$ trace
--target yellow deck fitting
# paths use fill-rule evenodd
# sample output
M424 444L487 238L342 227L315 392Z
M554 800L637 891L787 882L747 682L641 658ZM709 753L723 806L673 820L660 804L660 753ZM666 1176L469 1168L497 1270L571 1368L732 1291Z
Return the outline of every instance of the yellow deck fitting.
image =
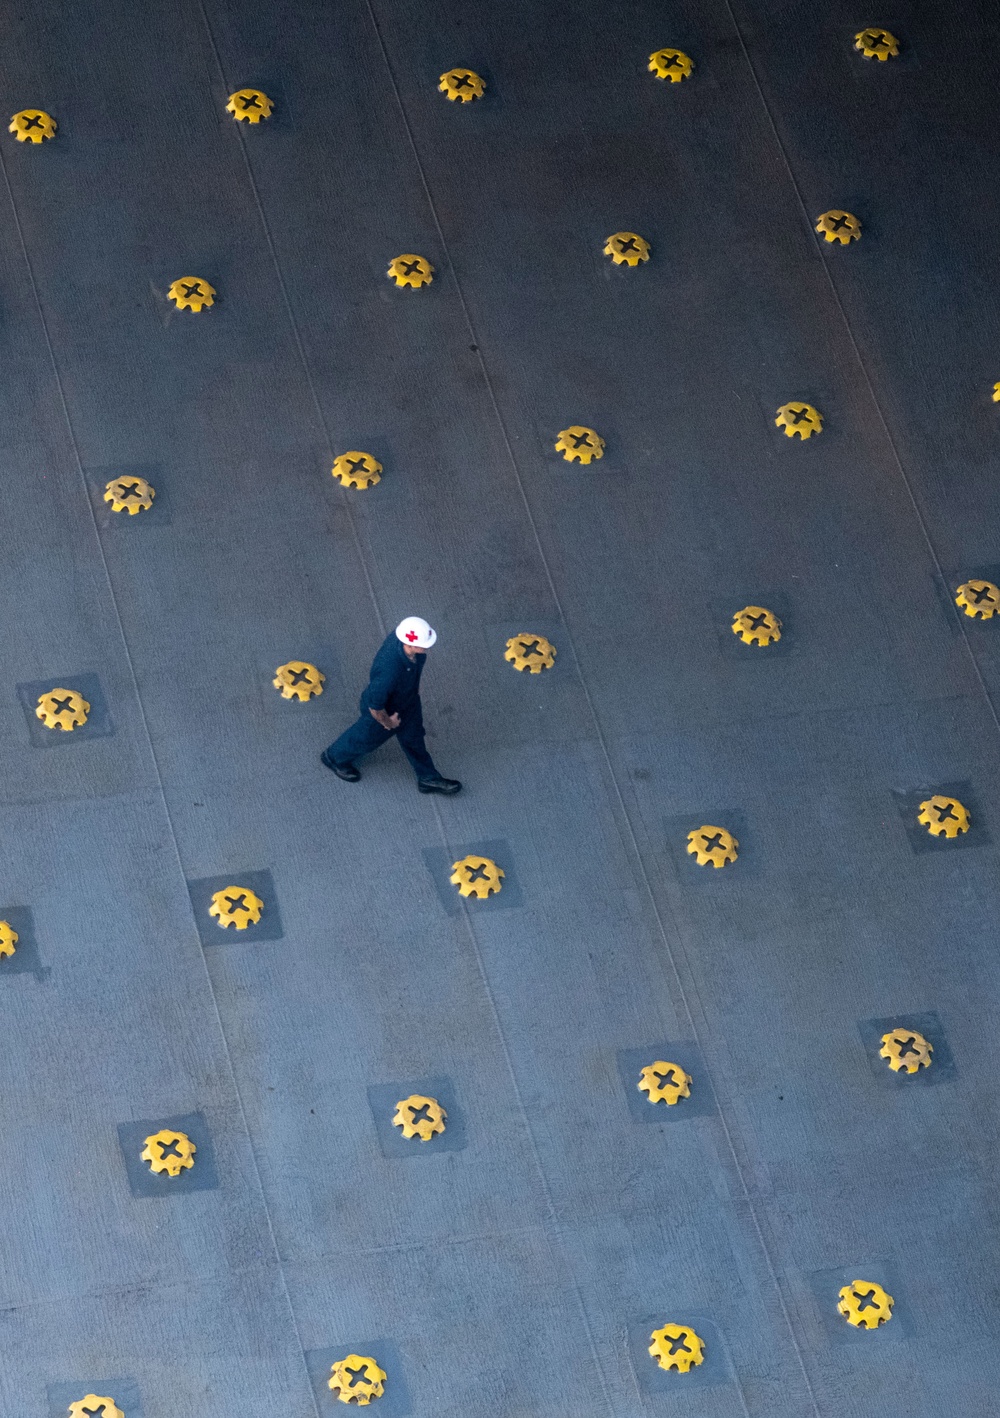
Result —
M855 37L854 47L867 58L882 61L899 54L899 40L887 30L874 27L862 29Z
M268 96L261 91L251 88L243 88L231 94L225 107L236 120L257 124L271 116L273 109L273 103Z
M610 257L615 265L624 265L634 267L649 260L651 248L649 242L634 232L620 231L609 236L603 249L603 254Z
M476 72L463 68L454 68L441 75L438 87L440 92L452 101L470 102L483 96L486 89L485 81Z
M416 1137L425 1142L430 1140L433 1136L444 1132L447 1113L437 1100L423 1095L412 1095L398 1102L392 1124L401 1128L403 1138L410 1139Z
M117 1406L114 1400L110 1397L103 1397L92 1394L87 1394L81 1399L70 1403L68 1409L68 1418L125 1418L125 1414Z
M553 666L557 650L543 635L520 634L512 637L506 642L505 659L517 670L535 674Z
M665 48L650 54L648 68L658 79L679 82L691 76L694 66L693 60L679 49Z
M143 1160L148 1162L152 1172L158 1174L166 1173L169 1178L177 1178L183 1170L194 1167L194 1155L197 1149L195 1145L185 1133L168 1129L163 1129L145 1138L145 1147L140 1155Z
M350 1354L332 1365L328 1386L341 1402L368 1405L372 1399L383 1396L386 1374L372 1357Z
M673 1107L679 1099L690 1097L692 1079L679 1065L666 1061L658 1060L642 1068L637 1087L646 1094L649 1102L655 1104L662 1102Z
M237 930L242 930L260 921L265 904L251 889L234 885L215 892L212 896L208 914L216 918L220 927L227 928L231 925L235 925Z
M821 215L817 221L815 230L823 235L826 242L831 243L837 242L845 246L849 245L851 241L860 239L861 225L859 219L850 213L837 209L833 209Z
M838 1312L851 1324L856 1327L873 1330L891 1319L894 1300L877 1282L857 1280L839 1290Z
M969 830L971 823L970 813L956 798L940 795L935 795L921 803L917 821L925 826L931 835L937 837L955 838Z
M173 301L178 309L198 312L214 305L216 291L205 279L188 276L175 280L168 289L168 298Z
M660 1368L684 1373L704 1362L704 1342L691 1327L674 1324L667 1324L652 1333L648 1354L655 1358Z
M380 482L383 467L371 454L357 450L352 450L336 456L331 472L333 476L346 488L366 489Z
M103 500L111 504L112 512L119 513L126 510L131 516L151 507L156 492L145 479L137 476L122 476L107 483Z
M955 598L956 603L968 617L980 619L990 619L1000 611L1000 587L986 580L972 579L958 587Z
M457 887L461 896L485 899L502 889L502 883L505 873L495 862L485 857L474 855L469 855L453 864L449 881Z
M923 1068L930 1067L932 1060L933 1046L923 1035L916 1031L900 1027L892 1030L883 1035L881 1040L880 1057L887 1059L888 1067L894 1072L903 1071L910 1075L915 1075Z
M756 606L747 606L735 615L732 624L732 631L747 645L767 646L780 640L782 623L774 613L762 607Z
M604 455L605 441L594 429L581 426L571 426L559 432L554 448L562 454L566 461L577 462L586 465Z
M702 866L710 864L717 869L737 860L739 842L726 829L707 825L688 833L687 853L695 856L697 863Z
M0 919L0 956L9 957L14 955L19 936L7 921Z
M274 687L280 691L283 698L288 700L293 699L304 702L322 693L325 676L313 665L307 662L294 660L278 667L272 682Z
M11 120L8 131L13 134L19 142L28 141L37 144L54 137L57 130L57 123L49 114L39 110L24 110L14 115Z
M396 286L418 289L432 282L435 269L426 258L408 252L398 256L390 262L386 275L395 281Z
M1000 380L993 385L992 402L1000 402Z
M86 723L91 707L90 703L75 691L60 688L56 688L43 694L39 697L35 713L47 728L70 731Z
M778 409L775 421L776 426L783 429L789 438L797 436L804 440L822 431L823 417L820 412L808 403L796 401L785 404Z

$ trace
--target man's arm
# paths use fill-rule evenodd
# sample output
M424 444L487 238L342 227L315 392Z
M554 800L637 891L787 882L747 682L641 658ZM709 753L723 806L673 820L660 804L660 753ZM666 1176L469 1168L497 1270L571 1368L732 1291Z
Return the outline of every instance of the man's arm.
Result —
M380 663L381 656L377 656L373 664L366 696L369 702L369 713L387 732L399 728L400 720L398 713L390 715L387 711L387 700L393 686L394 678L391 664Z

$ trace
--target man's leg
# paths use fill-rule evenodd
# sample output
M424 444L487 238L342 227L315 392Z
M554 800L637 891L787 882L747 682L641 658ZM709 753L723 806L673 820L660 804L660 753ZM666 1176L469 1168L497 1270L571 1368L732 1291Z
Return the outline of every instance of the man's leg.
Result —
M422 713L419 709L402 721L396 733L400 745L419 781L427 781L441 777L426 747Z
M363 713L357 721L328 746L322 756L328 766L343 767L352 766L355 759L363 756L385 743L392 735L380 725L367 713Z
M443 778L435 766L426 747L422 713L419 706L417 712L402 723L397 731L398 740L417 777L419 792L424 793L439 793L451 795L459 791L462 786L460 782Z

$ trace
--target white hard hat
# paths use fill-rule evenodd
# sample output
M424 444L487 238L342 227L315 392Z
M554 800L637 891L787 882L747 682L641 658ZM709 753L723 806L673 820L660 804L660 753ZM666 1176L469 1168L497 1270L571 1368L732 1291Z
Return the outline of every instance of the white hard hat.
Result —
M410 616L403 619L396 628L395 632L397 639L418 649L429 649L436 643L437 635L433 628L422 617Z

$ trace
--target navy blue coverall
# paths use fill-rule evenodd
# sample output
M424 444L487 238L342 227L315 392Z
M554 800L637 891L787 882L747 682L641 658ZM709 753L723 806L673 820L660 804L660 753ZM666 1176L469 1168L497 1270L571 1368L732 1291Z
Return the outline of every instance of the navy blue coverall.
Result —
M326 756L339 766L344 766L379 747L395 734L419 781L437 780L440 776L426 748L419 689L420 678L426 656L421 653L410 660L395 633L390 632L376 654L371 669L369 683L360 697L360 718L327 748ZM400 716L398 729L387 730L371 716L371 708Z

